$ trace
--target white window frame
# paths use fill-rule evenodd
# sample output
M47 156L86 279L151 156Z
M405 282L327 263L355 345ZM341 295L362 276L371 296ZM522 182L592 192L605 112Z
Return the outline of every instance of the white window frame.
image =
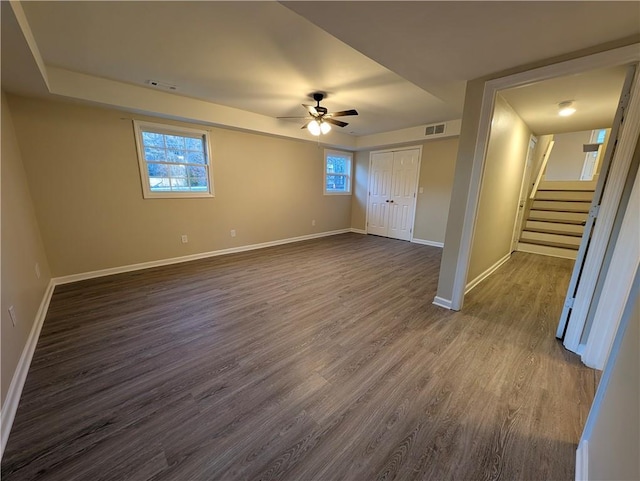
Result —
M324 195L352 195L353 167L353 152L329 149L325 149L324 153L323 187ZM327 160L329 156L332 156L348 158L348 174L338 174L327 171ZM346 184L348 187L348 191L335 191L327 189L327 175L333 175L342 176L347 178Z
M133 120L134 125L136 145L139 169L144 199L161 198L205 198L214 197L214 190L209 131L182 127L152 122ZM169 135L173 135L193 137L201 137L204 141L204 153L206 158L204 166L207 172L208 187L208 191L204 192L182 191L175 191L155 192L151 190L148 172L148 165L144 155L144 146L142 136L142 132L151 132Z

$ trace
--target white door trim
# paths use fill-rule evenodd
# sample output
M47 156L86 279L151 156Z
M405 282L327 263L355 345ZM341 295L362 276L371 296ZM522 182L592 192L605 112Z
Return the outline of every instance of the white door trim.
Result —
M640 43L631 45L567 61L554 64L496 79L487 81L484 88L470 180L461 236L452 291L451 305L454 310L458 310L462 308L475 225L482 176L486 154L487 145L495 98L498 91L502 89L521 86L544 80L583 72L596 69L634 63L640 61Z
M599 370L603 369L630 294L633 281L640 264L640 169L637 174L613 253L600 298L607 302L598 304L589 336L581 360L588 366Z
M640 69L636 69L627 107L624 114L624 121L620 126L617 144L611 160L611 167L606 179L599 210L586 256L575 294L575 300L568 319L563 344L568 350L579 353L581 350L580 343L588 313L591 306L593 295L601 269L624 188L629 173L629 169L640 131L640 83L639 79ZM581 244L578 260L583 249ZM568 296L574 293L568 291Z
M423 145L416 145L414 146L408 146L400 148L394 148L371 151L369 156L368 175L366 205L365 228L365 233L368 234L369 216L369 200L371 188L371 178L370 174L372 165L372 158L374 154L405 151L418 149L418 162L416 179L414 189L415 194L413 204L413 213L411 223L411 235L409 241L413 242L414 234L416 212L417 200L417 194L420 176Z

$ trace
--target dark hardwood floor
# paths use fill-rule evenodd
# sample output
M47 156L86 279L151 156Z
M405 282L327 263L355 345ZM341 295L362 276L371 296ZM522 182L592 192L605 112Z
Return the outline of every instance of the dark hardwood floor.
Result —
M576 448L595 390L594 372L584 366L553 337L573 261L519 253L467 296L464 312L455 313L433 306L441 249L371 236L344 235L85 281L56 287L2 462L2 480L132 480L136 481L195 480L573 480Z

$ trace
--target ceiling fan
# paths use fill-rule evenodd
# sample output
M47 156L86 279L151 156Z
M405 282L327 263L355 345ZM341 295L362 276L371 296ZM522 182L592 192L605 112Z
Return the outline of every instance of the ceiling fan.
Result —
M354 109L336 112L328 112L328 108L320 106L320 102L324 99L325 94L318 92L311 94L316 103L316 106L302 104L312 118L304 117L277 117L281 119L309 119L301 128L307 128L313 135L318 136L322 134L327 134L331 129L331 125L335 125L339 127L345 127L349 123L334 119L338 117L358 115L358 112Z

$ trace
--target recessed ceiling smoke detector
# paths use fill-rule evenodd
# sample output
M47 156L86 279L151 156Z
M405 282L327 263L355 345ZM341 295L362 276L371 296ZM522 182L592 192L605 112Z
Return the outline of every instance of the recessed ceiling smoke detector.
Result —
M563 101L558 104L559 110L558 115L565 117L572 115L577 111L573 105L573 101Z
M152 87L164 90L172 91L176 91L177 90L177 86L168 83L149 79L151 80L146 80L145 83L146 84Z

